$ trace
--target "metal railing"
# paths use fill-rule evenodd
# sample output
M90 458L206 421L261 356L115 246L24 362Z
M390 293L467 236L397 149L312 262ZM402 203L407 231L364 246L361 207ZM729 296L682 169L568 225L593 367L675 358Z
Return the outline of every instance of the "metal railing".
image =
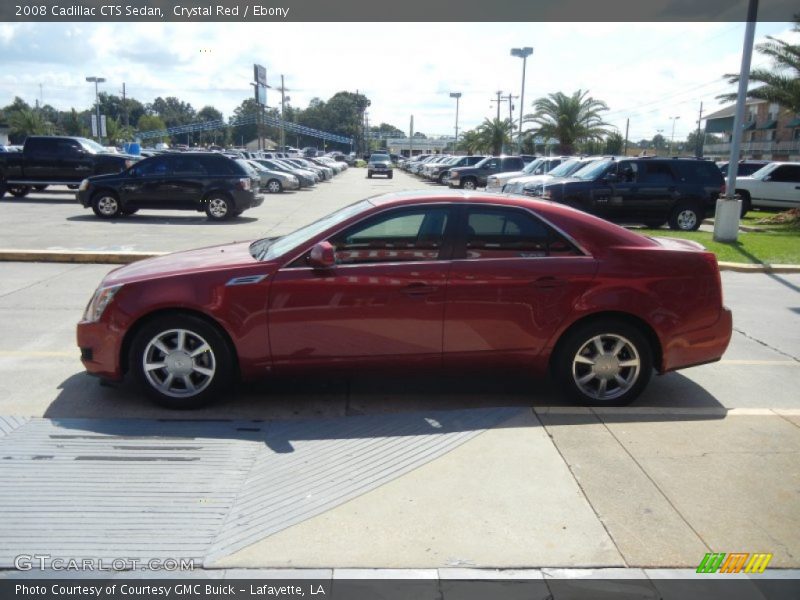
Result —
M763 152L800 153L800 140L794 140L790 141L763 141L743 142L741 145L741 151L745 154L749 152ZM723 143L719 144L704 144L703 149L704 154L717 154L730 152L731 147L731 143Z

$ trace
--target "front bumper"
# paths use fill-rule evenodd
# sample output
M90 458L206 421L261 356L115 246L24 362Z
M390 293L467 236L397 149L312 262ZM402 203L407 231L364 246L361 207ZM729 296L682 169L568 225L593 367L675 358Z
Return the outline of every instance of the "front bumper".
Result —
M81 361L89 374L118 382L123 376L123 371L119 361L121 345L122 334L115 331L102 321L94 322L81 321L77 327L77 342L81 352Z

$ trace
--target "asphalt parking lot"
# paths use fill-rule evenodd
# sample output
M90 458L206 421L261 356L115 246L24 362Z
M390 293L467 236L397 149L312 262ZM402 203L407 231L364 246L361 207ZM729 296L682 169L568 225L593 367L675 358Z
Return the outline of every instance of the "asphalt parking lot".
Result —
M17 483L14 473L26 472L25 492L10 485L0 496L0 512L14 513L34 493L32 516L0 536L0 568L28 543L34 550L144 555L165 536L144 519L130 526L141 530L129 545L101 543L120 528L107 520L116 508L113 499L136 495L121 482L98 508L80 487L70 488L67 499L76 511L97 510L104 518L84 525L93 532L79 550L69 549L68 536L76 527L36 517L59 500L52 487L53 478L98 481L145 464L143 456L176 457L160 464L153 494L161 494L158 482L181 481L179 501L203 507L197 517L207 526L194 545L176 549L213 567L694 567L706 552L774 552L773 567L800 568L800 336L800 275L722 273L725 301L733 310L735 332L723 361L658 377L631 408L591 410L562 404L552 384L519 374L382 376L346 373L240 385L223 404L190 413L189 423L170 423L187 417L151 405L131 383L105 387L82 372L74 339L76 321L109 265L0 262L0 415L7 417L0 433L0 479ZM211 224L199 213L153 211L109 222L99 220L60 190L0 201L0 237L5 248L164 251L282 234L342 206L373 194L428 185L397 171L394 180L366 179L363 170L351 170L312 191L268 196L262 206L229 223ZM203 469L220 470L229 491L193 493L192 482L202 480ZM280 518L260 514L259 490L270 489ZM330 453L341 477L327 476L318 459ZM77 457L120 455L124 462L80 461ZM198 525L190 519L176 525L171 537ZM197 465L180 462L184 452L196 452ZM128 511L151 510L131 500ZM297 475L277 480L273 470Z

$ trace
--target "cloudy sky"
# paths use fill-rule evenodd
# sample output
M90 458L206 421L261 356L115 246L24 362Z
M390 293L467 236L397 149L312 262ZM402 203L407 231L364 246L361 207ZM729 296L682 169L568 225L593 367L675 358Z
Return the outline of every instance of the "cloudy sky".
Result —
M735 89L722 79L723 73L739 71L744 23L717 23L331 23L0 23L0 107L20 96L32 105L39 98L59 109L86 108L94 101L94 88L84 80L91 74L107 78L101 90L119 94L124 81L128 95L146 103L158 96L176 95L198 109L211 104L228 116L243 99L251 96L252 66L255 61L267 67L269 85L279 85L283 73L292 105L305 107L313 96L326 99L340 90L361 91L373 101L368 113L372 124L387 122L407 131L411 114L415 117L415 130L431 135L453 133L456 107L448 92L461 91L459 127L462 132L495 115L494 92L520 94L522 61L509 55L511 47L534 46L534 55L528 59L525 97L526 113L534 99L552 92L586 89L610 106L606 119L624 134L626 119L630 119L630 140L650 139L660 130L669 138L675 116L675 139L683 139L696 125L701 100L707 115L721 106L714 96ZM769 35L792 39L790 23L758 23L755 42ZM769 64L756 54L753 66ZM272 106L279 96L271 91L267 101ZM515 122L519 114L519 100L515 100ZM500 114L509 115L506 101Z

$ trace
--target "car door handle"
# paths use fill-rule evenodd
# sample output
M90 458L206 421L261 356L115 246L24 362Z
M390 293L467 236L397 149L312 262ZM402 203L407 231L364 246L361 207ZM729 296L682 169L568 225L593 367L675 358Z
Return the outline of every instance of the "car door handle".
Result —
M564 286L568 282L564 279L562 279L546 276L548 277L542 277L532 282L531 285L535 288L541 290L549 290L558 288Z
M402 290L405 295L412 297L420 297L429 295L433 293L437 290L436 286L432 286L421 282L416 282L408 285Z

